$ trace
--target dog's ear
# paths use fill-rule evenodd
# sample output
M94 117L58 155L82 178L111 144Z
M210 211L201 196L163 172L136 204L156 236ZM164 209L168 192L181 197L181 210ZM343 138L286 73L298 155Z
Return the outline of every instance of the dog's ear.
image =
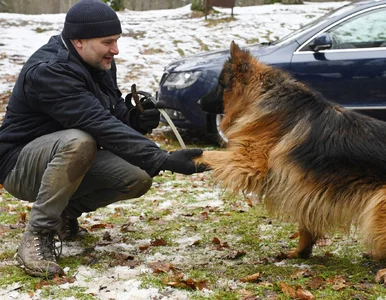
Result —
M234 70L238 73L244 84L248 84L252 71L252 66L250 62L249 56L249 52L241 50L241 48L233 41L232 40L230 47L231 60L231 64L234 66Z
M232 40L230 47L230 53L232 58L235 59L237 57L238 53L242 52L241 51L241 50L237 44L233 41Z

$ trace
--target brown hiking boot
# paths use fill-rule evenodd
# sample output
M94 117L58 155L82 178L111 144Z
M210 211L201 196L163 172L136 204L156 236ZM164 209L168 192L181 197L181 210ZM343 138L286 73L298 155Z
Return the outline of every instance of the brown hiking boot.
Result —
M61 253L57 253L57 249L55 245L55 232L43 229L39 231L31 231L27 229L23 235L22 240L16 255L16 259L22 268L29 274L35 276L50 278L54 277L56 274L60 275L64 275L63 269L58 265L57 261Z
M59 231L59 235L62 241L69 241L74 239L78 237L82 237L86 235L87 231L85 228L79 226L78 220L69 218L66 212L64 211L61 216L61 225Z

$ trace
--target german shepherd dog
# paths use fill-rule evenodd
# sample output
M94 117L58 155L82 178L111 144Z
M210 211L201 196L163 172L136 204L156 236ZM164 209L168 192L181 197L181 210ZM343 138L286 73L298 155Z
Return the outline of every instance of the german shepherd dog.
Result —
M218 80L218 86L199 101L202 109L209 112L225 114L220 126L228 139L225 151L204 151L203 155L195 159L196 163L203 163L211 169L214 179L226 188L234 192L252 193L263 197L265 206L270 214L298 224L299 228L299 242L297 248L290 251L288 257L308 258L316 241L334 228L348 232L352 224L356 225L373 258L378 260L386 258L386 123L374 119L346 109L325 99L302 83L298 82L284 71L265 65L232 42L230 49L230 58L225 62ZM380 269L374 279L378 282L386 281L386 269Z

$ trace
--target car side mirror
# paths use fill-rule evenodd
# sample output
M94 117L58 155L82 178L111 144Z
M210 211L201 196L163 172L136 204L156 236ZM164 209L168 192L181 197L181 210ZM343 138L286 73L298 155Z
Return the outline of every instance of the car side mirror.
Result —
M331 49L332 47L332 39L330 34L328 33L324 33L319 36L315 38L313 42L310 46L311 49L316 52L323 50Z

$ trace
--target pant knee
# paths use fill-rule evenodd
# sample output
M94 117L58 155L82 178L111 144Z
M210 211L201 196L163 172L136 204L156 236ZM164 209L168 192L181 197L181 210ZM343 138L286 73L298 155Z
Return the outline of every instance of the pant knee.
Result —
M138 168L139 171L135 172L128 181L122 181L122 185L121 186L118 190L120 195L118 200L122 200L129 199L138 198L147 193L147 191L151 188L152 184L152 179L145 171L141 170Z
M138 176L134 189L134 193L133 198L137 198L147 193L151 187L152 185L152 179L146 172L142 172L140 176ZM133 187L129 187L129 189L131 188Z
M95 160L97 151L97 145L95 139L89 134L81 130L71 129L66 136L66 140L60 151L68 160L69 162L65 171L70 182L73 182L83 175L91 166Z

